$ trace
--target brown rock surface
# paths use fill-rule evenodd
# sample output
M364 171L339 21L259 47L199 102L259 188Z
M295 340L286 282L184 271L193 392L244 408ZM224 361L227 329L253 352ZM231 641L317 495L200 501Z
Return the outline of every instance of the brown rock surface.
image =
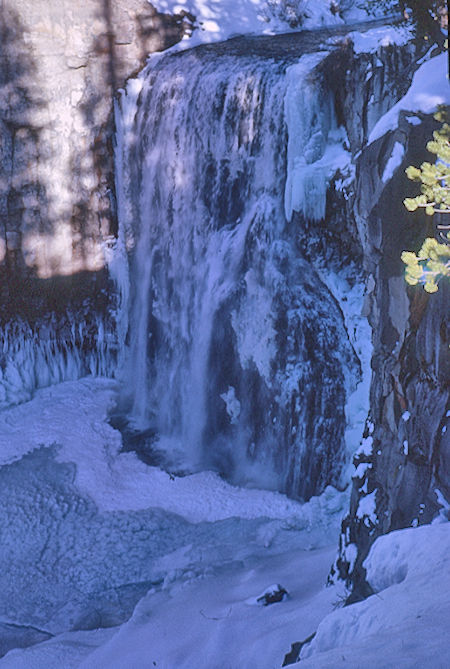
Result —
M185 18L158 14L146 0L85 0L75 3L64 0L0 0L0 267L3 297L14 290L10 284L31 277L42 279L86 271L97 271L103 267L102 241L115 230L112 137L112 106L114 94L127 78L139 70L149 52L166 48L180 39L186 27Z

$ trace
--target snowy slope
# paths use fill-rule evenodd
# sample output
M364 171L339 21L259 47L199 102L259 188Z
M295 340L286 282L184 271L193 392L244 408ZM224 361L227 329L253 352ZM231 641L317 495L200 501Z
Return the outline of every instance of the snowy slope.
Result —
M14 650L0 661L0 669L57 669L81 666L85 669L151 669L155 666L164 669L272 669L280 667L293 639L310 635L337 598L336 590L323 586L333 553L333 548L310 552L292 551L281 555L225 564L218 570L200 579L192 577L181 583L168 583L166 589L159 593L151 592L139 603L131 619L122 627L104 631L65 634L26 650ZM265 607L250 604L248 600L257 596L273 582L279 582L289 591L290 599ZM96 643L98 650L91 652Z
M450 522L393 532L378 539L373 546L365 563L368 581L376 593L364 601L334 612L325 618L319 626L316 636L309 646L303 650L298 667L304 669L357 669L362 664L368 669L381 666L385 669L445 669L448 665L448 652L450 648L448 637L448 622L450 618Z

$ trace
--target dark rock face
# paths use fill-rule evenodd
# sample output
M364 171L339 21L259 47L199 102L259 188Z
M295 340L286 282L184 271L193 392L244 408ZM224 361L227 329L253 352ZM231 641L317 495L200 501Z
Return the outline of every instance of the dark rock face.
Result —
M345 126L352 154L356 154L365 144L371 131L380 117L393 105L394 101L403 96L408 89L415 67L415 48L412 42L401 46L391 45L379 48L376 52L355 54L351 43L344 41L339 50L334 53L332 58L327 59L322 68L322 74L334 94L336 111L338 122Z
M424 148L437 124L429 117L419 115L421 125L410 125L405 112L399 119L399 127L367 147L358 161L356 204L355 211L359 228L363 231L364 257L372 289L367 302L368 315L373 331L374 354L372 362L371 413L362 447L356 455L350 513L344 521L338 563L339 573L353 585L353 600L368 594L362 563L377 536L393 530L430 522L439 509L438 494L449 500L450 441L447 429L450 369L449 348L449 286L443 282L436 295L427 295L420 286L408 287L403 278L403 264L399 258L403 249L417 250L425 236L434 234L421 214L410 214L403 208L403 198L417 193L417 186L407 180L403 170L410 164L417 165L429 157ZM406 146L403 161L394 178L384 183L381 178L396 141ZM344 547L352 543L358 547L358 556L354 570L350 573ZM377 505L372 511L364 500L372 496Z
M291 644L291 650L285 655L282 667L297 663L300 659L300 654L303 647L314 639L316 633L314 633L308 637L304 640L300 642L295 642Z

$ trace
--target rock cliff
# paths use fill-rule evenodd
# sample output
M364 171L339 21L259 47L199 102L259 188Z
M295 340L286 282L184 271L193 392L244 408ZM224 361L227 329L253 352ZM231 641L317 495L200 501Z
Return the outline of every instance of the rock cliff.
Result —
M128 77L141 68L149 52L166 48L180 39L188 24L187 17L160 15L144 0L87 0L81 4L61 0L39 0L35 2L2 0L0 6L0 265L2 306L12 315L23 311L27 295L34 301L36 292L46 295L46 285L33 280L62 276L73 276L81 272L96 272L104 266L102 243L115 229L115 213L112 148L113 123L112 118L113 97Z
M450 497L449 479L450 441L447 429L450 368L449 345L449 286L443 282L437 294L430 296L419 286L409 288L403 279L404 267L400 257L402 249L417 249L427 233L433 234L421 213L409 214L402 204L404 196L416 195L417 186L407 180L404 171L409 164L418 165L432 156L426 154L425 145L437 125L432 116L400 114L398 127L364 148L357 163L355 214L364 247L364 260L370 290L366 307L373 334L372 382L370 400L370 414L362 444L356 455L350 511L343 524L338 567L353 589L352 599L359 599L369 592L362 563L376 537L389 531L430 522ZM383 180L387 163L397 143L406 149L394 178ZM349 543L358 546L358 557L355 564L350 558Z

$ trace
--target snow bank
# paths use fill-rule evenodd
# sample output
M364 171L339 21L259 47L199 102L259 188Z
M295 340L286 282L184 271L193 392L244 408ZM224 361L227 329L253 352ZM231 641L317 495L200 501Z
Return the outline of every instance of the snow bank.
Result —
M367 579L376 593L364 601L333 612L322 621L312 642L302 650L300 669L334 669L341 667L352 669L362 666L373 668L379 667L382 660L383 669L442 667L447 665L448 637L447 622L450 615L450 600L447 587L450 567L450 522L393 532L376 540L364 564L367 570Z
M427 114L435 112L438 105L443 104L450 105L450 89L447 72L447 53L442 53L421 65L414 75L411 86L405 96L400 100L378 121L370 134L368 142L369 144L382 136L389 131L395 129L398 124L399 111L406 110L413 112L422 112Z
M373 20L391 14L395 7L395 2L381 4L369 9L366 2L333 2L329 0L241 0L174 0L151 0L151 4L160 12L174 14L172 13L188 12L197 18L196 27L191 37L187 35L175 49L190 48L199 44L225 40L235 35L250 34L274 34L303 29L307 30Z
M71 632L59 635L46 642L38 644L29 648L12 650L4 657L0 659L0 665L2 669L77 669L83 659L100 645L107 642L116 632L116 628Z
M86 658L79 669L137 669L154 666L166 669L271 669L281 666L285 653L289 651L293 639L311 634L321 614L329 610L336 593L331 589L324 588L323 584L332 554L329 550L313 553L292 553L269 560L263 557L251 566L235 564L213 578L189 583L171 593L158 596L151 593L139 603L131 620L123 626L110 641ZM269 606L249 606L248 601L257 596L273 582L274 578L291 593L289 598Z
M182 48L189 48L198 44L225 40L234 35L266 33L270 34L289 31L293 26L298 30L299 21L304 29L343 24L343 19L331 11L331 4L329 0L299 0L287 3L283 0L238 0L217 0L213 1L203 0L152 0L152 4L158 11L171 14L183 12L188 12L196 17L198 27L191 37L186 36L183 41Z
M345 37L350 39L353 43L353 49L356 54L362 53L375 52L381 47L386 47L392 45L403 45L410 41L413 36L412 29L408 26L384 26L371 29L364 32L351 32Z
M364 564L367 572L367 579L374 591L379 592L407 580L409 584L420 583L430 575L431 568L444 572L450 568L450 524L443 523L436 525L427 525L416 528L392 532L379 538L374 544Z

